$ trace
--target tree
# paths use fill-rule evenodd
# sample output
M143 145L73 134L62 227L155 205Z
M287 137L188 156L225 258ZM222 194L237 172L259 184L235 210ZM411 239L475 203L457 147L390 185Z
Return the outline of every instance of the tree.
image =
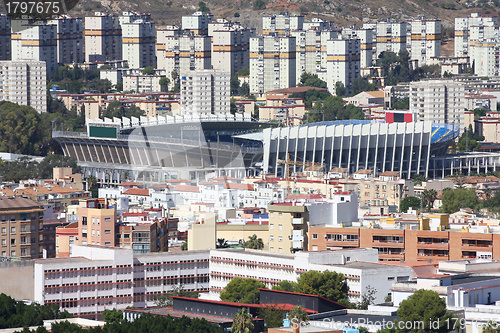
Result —
M172 296L186 297L191 298L199 298L199 293L195 291L193 291L185 290L184 284L179 284L181 285L175 286L166 294L161 295L156 298L154 302L155 306L162 307L168 306L172 306L173 303Z
M278 285L272 287L273 290L285 291L290 292L297 292L298 290L298 286L296 282L291 282L286 280L282 280Z
M159 84L162 92L168 92L168 87L170 83L170 79L166 77L164 77L159 80Z
M218 238L217 241L216 248L229 248L229 244L228 244L227 240L226 240L223 238Z
M345 86L343 82L337 81L335 84L335 94L340 97L346 95L346 90Z
M493 196L489 195L490 197L486 194L489 189L485 189L485 195L487 195L487 199L483 201L482 206L492 212L499 212L500 210L500 191L495 192Z
M249 236L249 240L245 242L245 248L256 249L260 250L264 248L264 244L262 238L258 238L256 234Z
M396 98L392 101L392 105L391 109L394 110L408 110L409 108L409 99L407 96L406 98L399 99L401 98Z
M446 213L453 213L458 211L462 208L470 208L474 210L478 210L479 201L477 197L474 189L470 189L460 188L455 189L445 188L443 191L441 198L442 202L442 211Z
M235 98L233 97L231 97L230 102L230 113L234 115L235 114L237 113L238 109Z
M205 14L210 13L210 9L207 6L205 2L199 2L199 6L198 11L200 11Z
M430 211L433 208L434 202L436 199L438 195L436 191L437 190L431 189L429 190L424 190L422 193L422 199L424 207L428 207L426 208Z
M253 4L253 10L260 10L265 9L267 4L265 0L255 0Z
M123 82L117 82L115 86L115 89L118 91L123 91Z
M265 288L264 284L253 279L234 278L226 285L225 291L221 292L220 297L222 301L244 303L259 304L259 292L258 288Z
M93 175L89 175L86 180L87 181L88 189L92 194L93 199L98 197L98 182L97 178Z
M368 309L368 306L374 303L376 290L372 286L368 285L365 290L365 291L361 297L361 299L359 303L355 306L359 309L363 309L364 310Z
M421 202L419 198L413 196L409 196L401 200L400 203L399 208L400 212L408 212L406 211L410 208L416 209L420 209Z
M253 319L251 314L247 312L247 309L243 307L238 312L233 318L233 324L231 328L231 332L238 333L252 333L254 329Z
M122 102L118 100L114 100L113 102L109 103L108 107L103 112L103 117L111 118L115 117L119 118L126 117L136 117L138 118L145 115L145 112L141 109L135 106L125 107L123 106Z
M245 83L242 83L238 90L238 94L239 96L243 96L248 97L250 92L250 88L248 83L244 82Z
M155 71L154 67L152 66L148 66L144 68L142 72L143 75L154 75Z
M181 248L182 251L187 251L188 249L188 241L186 240L182 243Z
M342 304L348 304L347 294L349 289L347 285L347 281L343 274L328 270L321 272L312 270L300 275L298 282L298 291L301 293L317 295Z
M237 75L234 75L230 80L230 87L231 95L236 95L238 94L238 90L240 86L240 83Z
M369 83L367 78L361 77L357 77L359 78L354 79L351 84L351 95L356 95L361 92L368 91L373 91L377 90L377 86L376 85L372 83L372 84Z
M423 176L425 175L417 174L413 174L411 178L414 182L414 185L420 186L425 181L427 181L427 177Z
M115 309L109 310L107 309L102 312L103 320L108 324L118 324L122 323L124 319L123 316L123 312Z
M302 306L299 305L292 309L288 314L288 319L293 323L299 324L301 322L305 322L309 321L309 317L307 313Z
M276 304L271 306L263 307L261 306L258 311L258 317L264 320L265 327L266 329L271 328L280 327L283 325L283 321L285 313L285 309Z
M334 120L357 119L364 119L364 114L362 110L358 107L351 104L346 104L342 98L338 96L328 96L325 100L321 101L317 101L314 106L304 117L304 122L308 123L320 121L324 120L327 121Z
M452 327L447 327L450 322L451 322L452 314L447 312L445 300L439 297L439 296L436 292L429 290L421 289L418 290L412 295L400 303L397 313L402 323L420 323L414 326L424 326L422 327L414 327L409 330L401 330L401 332L416 332L420 333L427 332L447 332L452 331Z
M323 88L327 88L327 83L319 78L317 74L313 74L306 72L305 72L301 75L300 79L300 83L297 85L302 86L307 86Z
M236 72L236 76L249 76L250 73L248 68L244 67L245 68L242 68Z

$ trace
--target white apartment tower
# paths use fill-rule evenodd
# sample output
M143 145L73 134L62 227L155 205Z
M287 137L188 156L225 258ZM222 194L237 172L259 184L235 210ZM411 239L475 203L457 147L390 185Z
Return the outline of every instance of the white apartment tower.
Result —
M476 38L484 39L485 35L488 37L488 31L494 30L498 30L498 17L482 17L477 13L471 13L469 17L455 18L454 47L455 53L455 57L461 57L470 56L469 49L473 41L476 42L483 41ZM471 27L476 27L476 34L475 39L472 38L471 33Z
M219 70L210 70L199 70L186 72L181 75L181 105L185 108L186 112L190 112L198 114L213 114L230 111L230 78L229 73Z
M342 29L342 39L360 39L360 68L365 68L372 67L373 63L373 29Z
M351 88L350 88L353 81L360 76L360 39L346 39L344 40L329 40L327 43L327 82L328 90L333 94L335 94L336 88L336 83L339 82L343 83L349 93Z
M0 61L0 101L9 101L21 105L30 106L40 113L47 112L46 91L46 82L47 78L45 61Z
M179 68L179 38L181 34L180 28L176 26L166 26L165 28L157 30L156 41L156 46L157 68L160 69L171 70Z
M305 72L313 74L317 74L320 79L327 81L327 41L331 39L336 39L338 35L337 31L329 30L321 30L312 29L308 30L293 30L290 35L296 38L296 79L297 83L300 82L301 75Z
M84 62L83 43L83 22L82 18L77 18L65 15L53 20L49 21L49 23L57 26L57 62L60 64L67 64L80 63Z
M157 63L156 58L156 32L155 23L151 22L150 15L148 14L140 14L133 12L123 12L119 19L122 32L122 55L123 59L128 61L129 66L132 68L142 68L150 66L156 67Z
M470 37L469 45L470 43L469 51L470 63L474 70L474 74L481 76L485 76L490 77L499 75L499 65L498 61L499 57L499 49L500 45L498 33L498 27L491 25L475 25L469 27Z
M290 15L287 13L282 14L269 16L264 16L262 20L263 24L263 35L272 35L276 34L284 36L289 34L292 30L302 30L304 22L304 16L298 15Z
M97 11L94 16L85 17L85 61L88 62L112 60L122 60L122 33L120 23L118 17L105 14Z
M0 60L11 60L11 24L10 20L8 16L0 13Z
M293 87L296 85L296 37L271 36L267 36L250 38L250 93L259 95L272 90Z
M12 35L12 39L11 43L12 47L12 61L24 60L41 61L45 62L47 74L50 77L52 73L57 67L57 26L40 22L31 23L27 20L11 20Z
M418 61L418 66L426 65L431 63L431 58L441 56L441 20L428 20L421 18L423 19L411 20L411 50L410 59Z
M465 126L464 112L466 107L465 94L465 88L464 83L447 80L430 80L426 81L411 82L409 90L410 106L410 112L416 113L419 121L432 121L436 123L446 123L458 126L462 131Z
M195 35L208 35L208 27L209 23L213 21L213 15L209 14L204 14L201 12L196 12L191 15L182 16L182 29L185 31Z
M209 23L209 31L208 35L212 37L211 50L211 61L213 69L219 69L230 73L231 77L235 75L240 69L249 67L249 39L255 35L255 29L251 29L241 26L237 23L233 23L224 19L220 19L215 22Z
M405 22L392 22L389 20L384 22L368 23L363 25L363 29L371 29L373 33L372 35L373 41L373 50L372 54L374 63L377 60L380 54L385 51L393 52L397 54L401 51L407 51L407 32L408 24Z

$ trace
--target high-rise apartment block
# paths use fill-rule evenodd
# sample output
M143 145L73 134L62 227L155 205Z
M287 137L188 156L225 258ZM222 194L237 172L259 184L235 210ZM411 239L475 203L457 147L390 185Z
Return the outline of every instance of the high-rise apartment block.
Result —
M275 34L284 36L289 34L292 30L302 30L304 23L304 16L298 15L290 15L287 13L284 14L268 16L264 16L262 21L263 23L262 31L263 35L273 35Z
M360 39L360 68L367 68L373 66L373 30L369 29L342 29L342 39Z
M209 23L213 21L213 15L209 14L205 14L201 12L196 12L191 15L182 16L182 29L187 32L191 34L198 35L208 35L208 27Z
M285 36L264 36L262 37L255 37L250 39L250 93L255 94L261 94L271 90L293 87L296 85L296 38Z
M455 50L455 57L461 57L470 56L469 50L471 46L475 44L475 42L481 42L485 39L492 39L491 30L498 30L498 17L482 17L477 13L471 13L469 17L465 17L455 18L454 46ZM475 36L471 37L471 28L475 26Z
M157 51L158 65L158 69L175 70L181 75L188 71L204 69L211 69L211 38L206 36L187 34L183 35L181 30L176 27L167 27L167 29L158 31Z
M119 18L115 16L105 14L97 11L94 16L85 17L85 62L115 60L122 60L122 33Z
M1 257L6 257L32 259L43 257L43 206L29 199L20 197L0 197L0 223L1 233L0 237L1 245Z
M0 13L0 60L11 60L11 25L10 18L6 15Z
M11 20L12 38L12 61L22 60L45 61L47 74L50 78L52 72L57 68L57 28L55 25L47 24L43 22L30 22L27 20Z
M151 22L150 15L148 14L140 14L133 12L123 12L119 19L122 32L122 55L123 59L128 61L129 66L132 68L142 68L150 66L156 67L156 53L155 49L156 37L156 30L155 23Z
M255 29L250 29L223 19L220 19L215 22L209 23L209 31L208 35L212 37L211 50L211 63L213 69L219 69L230 73L231 77L235 75L240 69L249 67L249 39L255 35Z
M469 57L470 64L474 70L475 74L481 76L495 76L499 75L499 66L498 62L500 45L498 19L497 17L482 17L477 13L472 13L469 18L455 18L455 56Z
M330 30L308 29L310 30L296 30L291 32L291 36L296 37L296 79L299 83L301 75L305 72L313 74L317 74L320 79L327 81L327 49L326 45L328 40L337 38L338 34L336 31Z
M47 81L46 64L42 61L0 61L0 100L5 101L9 101L16 104L29 106L42 113L47 111L47 104L46 79Z
M411 48L410 59L418 61L418 66L426 65L431 63L431 58L441 56L441 20L429 20L423 18L410 21L411 27L411 39L410 50Z
M360 39L346 39L344 40L329 40L327 43L327 85L330 92L335 93L337 81L343 84L349 93L351 89L351 85L354 80L360 76Z
M206 114L225 112L229 112L230 108L230 78L229 73L219 70L196 70L198 71L185 72L181 77L181 104L185 107L187 112Z
M83 20L80 18L76 18L65 15L53 20L49 21L48 24L55 25L57 30L57 62L60 64L67 64L80 63L84 62L83 47Z
M401 51L407 51L407 36L408 22L393 22L389 20L387 21L372 23L367 23L363 25L363 29L368 29L372 30L373 44L373 61L376 61L381 53L385 51L393 52L397 54Z
M465 94L465 88L464 83L447 80L432 80L428 81L411 82L410 85L409 97L410 111L417 114L419 121L432 121L436 123L444 123L456 125L462 130L465 126L464 112L466 107Z

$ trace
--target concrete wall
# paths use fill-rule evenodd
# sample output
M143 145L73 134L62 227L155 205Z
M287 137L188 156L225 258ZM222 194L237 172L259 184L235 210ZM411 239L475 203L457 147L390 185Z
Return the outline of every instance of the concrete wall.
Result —
M4 293L17 300L34 300L34 260L24 260L22 261L14 261L0 262L0 285L0 293Z

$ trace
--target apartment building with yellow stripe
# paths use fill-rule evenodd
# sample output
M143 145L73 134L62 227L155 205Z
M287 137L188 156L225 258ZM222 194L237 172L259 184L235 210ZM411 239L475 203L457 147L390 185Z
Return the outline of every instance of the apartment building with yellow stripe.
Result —
M0 60L11 60L11 27L10 20L6 14L0 14Z
M119 19L122 32L122 55L123 59L128 61L129 67L134 68L144 68L150 66L156 67L157 63L156 54L156 27L149 14L142 14L128 11L130 12L123 12Z
M122 32L119 20L117 16L110 15L99 12L96 12L94 16L89 16L85 17L85 29L84 33L85 39L85 61L88 62L113 60L122 59Z

